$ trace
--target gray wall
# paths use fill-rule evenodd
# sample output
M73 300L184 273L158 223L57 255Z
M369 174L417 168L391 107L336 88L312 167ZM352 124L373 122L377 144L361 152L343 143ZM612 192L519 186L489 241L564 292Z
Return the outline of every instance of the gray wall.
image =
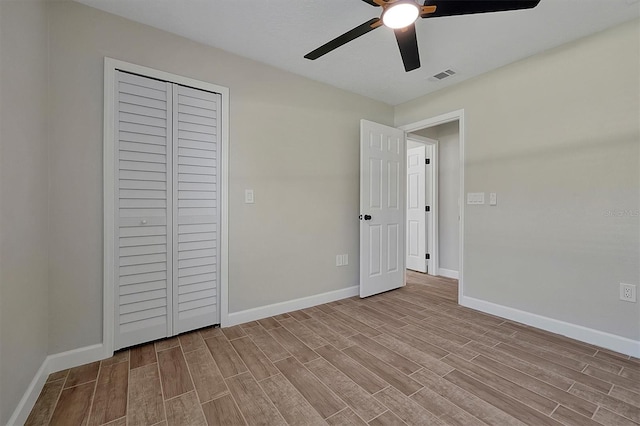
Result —
M459 131L459 123L456 121L413 132L419 135L438 140L438 227L439 267L458 272L459 268L459 204L460 182Z
M437 140L439 140L438 149L438 181L439 187L438 191L439 213L438 219L439 237L439 267L455 271L459 271L459 203L460 183L459 126L457 121L437 126L438 133Z
M619 282L639 284L640 260L640 149L640 21L636 20L510 65L468 81L396 107L395 125L403 125L459 109L465 109L465 192L498 192L498 206L465 206L464 295L640 341L640 304L619 301Z
M47 100L47 36L46 5L41 1L0 1L0 403L0 424L6 424L23 394L47 355L48 330L47 247L47 203L48 148L46 128Z
M54 2L50 9L51 165L50 302L51 316L49 334L50 352L54 353L102 342L102 192L103 58L106 56L230 87L230 169L229 228L230 248L229 309L233 312L358 285L359 119L364 118L392 125L393 107L285 72L72 2ZM335 268L335 254L350 254L350 266ZM249 205L243 203L245 187L254 189L256 204Z

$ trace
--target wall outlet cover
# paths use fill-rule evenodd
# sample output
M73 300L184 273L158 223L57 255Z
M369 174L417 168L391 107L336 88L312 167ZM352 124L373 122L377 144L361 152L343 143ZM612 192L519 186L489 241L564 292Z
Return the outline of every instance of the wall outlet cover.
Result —
M472 205L478 205L485 204L485 196L484 192L479 192L473 193L469 192L471 193L467 193L467 204Z
M637 301L636 290L636 285L630 284L620 283L620 300L631 302L635 303Z
M245 189L245 203L250 204L255 203L254 192L252 189Z

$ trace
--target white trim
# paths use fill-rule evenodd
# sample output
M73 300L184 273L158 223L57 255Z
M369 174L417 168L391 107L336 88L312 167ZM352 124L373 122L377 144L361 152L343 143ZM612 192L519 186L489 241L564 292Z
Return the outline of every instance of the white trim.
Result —
M464 109L461 109L430 118L398 127L406 132L412 132L426 128L457 121L459 125L459 149L460 153L459 164L460 181L459 196L460 215L459 226L459 246L458 299L462 300L464 296L464 282L463 278L464 264L464 215L465 211L464 194L464 177L465 163L464 159L465 133L465 128Z
M38 397L43 388L49 373L46 372L46 359L45 359L23 395L7 424L8 426L19 425L23 425L26 421L37 400Z
M284 313L302 309L338 300L359 295L359 285L349 287L320 294L282 302L228 314L229 323L225 326L231 326L248 322Z
M438 271L438 275L449 278L458 279L459 277L459 272L454 270L443 268L439 268Z
M407 224L407 203L406 199L407 195L407 138L408 134L405 130L403 133L403 145L400 151L402 155L401 167L403 168L400 172L400 176L403 176L402 181L401 195L402 197L401 205L403 206L402 213L402 224L405 229L403 229L402 255L401 257L402 263L401 267L402 275L402 286L407 286L407 276L406 272L407 266L407 244L406 240L407 234L406 228ZM361 298L363 293L359 292Z
M431 191L433 202L431 227L430 231L433 236L432 242L433 244L433 255L431 255L430 270L432 270L427 272L432 275L438 275L440 267L439 264L439 140L433 146L433 154L431 176Z
M482 300L470 297L464 296L459 299L460 305L521 323L554 333L621 353L638 358L640 355L640 341L635 340L551 318Z
M7 424L11 426L16 425L21 425L25 423L39 396L45 384L49 374L69 368L104 359L104 348L102 344L97 344L57 354L47 356L39 368L13 413Z
M114 162L115 138L114 129L115 71L120 70L221 94L222 100L221 139L222 162L220 178L221 184L221 200L222 204L221 219L222 233L220 243L221 251L220 278L220 318L221 326L228 326L228 254L229 244L228 239L229 129L229 88L157 70L150 68L105 57L104 62L104 118L103 141L104 237L104 244L103 327L103 354L105 358L113 355L114 341L114 292L115 280L114 275L115 261L114 257L115 213L114 201L115 187Z
M83 347L68 351L52 355L49 355L45 361L47 363L49 373L55 372L70 368L105 359L113 355L105 356L105 353L103 344L96 344L89 346Z
M421 195L425 198L423 205L428 206L433 206L431 199L426 197L426 174L427 176L425 161L431 151L431 145L427 146L425 142L418 140L407 133L406 145L405 172L406 188L405 204L407 210L405 215L407 218L405 224L406 242L405 247L406 269L413 270L422 273L426 273L429 269L429 260L424 256L428 253L433 253L430 250L431 235L430 222L427 217L428 212L421 208L420 211L424 225L424 235L417 238L424 238L424 250L417 255L418 261L414 260L412 266L409 266L412 256L409 255L410 235L410 224L408 220L408 214L410 199L409 187L410 185L408 168L409 168L410 151L417 150L421 153L421 161L417 165L423 169L424 174L421 185L423 190ZM409 142L418 143L418 147L409 148ZM418 262L417 266L415 262Z
M103 205L104 209L103 248L103 334L103 343L107 352L113 355L114 341L114 318L115 314L114 305L114 269L115 261L114 254L115 236L115 190L114 159L115 145L114 140L115 136L114 127L115 120L114 115L115 93L115 69L116 65L111 58L105 58L104 71L104 98L103 149Z
M429 224L429 229L427 233L427 251L430 255L427 271L427 275L435 276L439 275L439 219L438 214L439 210L438 195L438 165L439 141L434 139L428 138L411 133L407 133L407 140L411 140L417 142L430 146L432 150L431 157L431 167L429 175L431 199L429 205L431 205L431 220Z
M227 327L229 320L228 316L229 296L229 218L228 210L229 202L229 163L230 141L229 137L230 123L229 114L230 110L229 101L230 103L229 89L221 87L222 108L221 129L220 129L222 140L222 159L220 179L221 179L221 203L222 207L221 216L221 237L220 244L221 250L220 259L221 263L220 302L220 313L221 327Z

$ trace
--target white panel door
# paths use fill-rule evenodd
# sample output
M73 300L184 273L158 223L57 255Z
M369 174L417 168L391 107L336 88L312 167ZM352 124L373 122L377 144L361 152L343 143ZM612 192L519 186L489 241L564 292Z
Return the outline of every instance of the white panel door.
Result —
M220 255L218 243L220 232L220 197L219 172L221 163L219 133L221 95L174 84L173 91L174 113L173 176L175 205L173 220L174 239L173 254L175 261L173 275L174 302L173 307L174 334L206 326L220 323L219 305Z
M427 273L426 246L426 217L427 213L425 208L426 204L425 197L425 169L426 147L423 145L418 147L407 149L407 235L406 239L407 245L406 250L407 268L424 273Z
M172 194L170 188L171 164L170 160L172 125L171 84L122 72L117 72L115 95L116 102L115 131L117 142L115 153L116 180L115 191L116 214L115 275L115 319L114 342L117 349L165 337L171 334L172 319L170 310L172 265L171 260L171 216Z
M404 245L405 229L404 207L405 201L405 133L398 129L361 119L360 179L360 297L365 297L400 287L404 285L405 255Z

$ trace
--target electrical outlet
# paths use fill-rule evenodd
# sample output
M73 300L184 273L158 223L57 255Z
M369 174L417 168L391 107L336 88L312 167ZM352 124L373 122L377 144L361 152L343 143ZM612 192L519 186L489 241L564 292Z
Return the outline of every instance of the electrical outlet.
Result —
M620 300L631 302L636 302L636 285L630 284L620 283Z
M245 189L245 203L248 204L252 204L255 202L254 191L251 189Z
M485 202L485 196L484 192L479 192L477 193L467 193L467 204L474 205L480 204L484 204Z

